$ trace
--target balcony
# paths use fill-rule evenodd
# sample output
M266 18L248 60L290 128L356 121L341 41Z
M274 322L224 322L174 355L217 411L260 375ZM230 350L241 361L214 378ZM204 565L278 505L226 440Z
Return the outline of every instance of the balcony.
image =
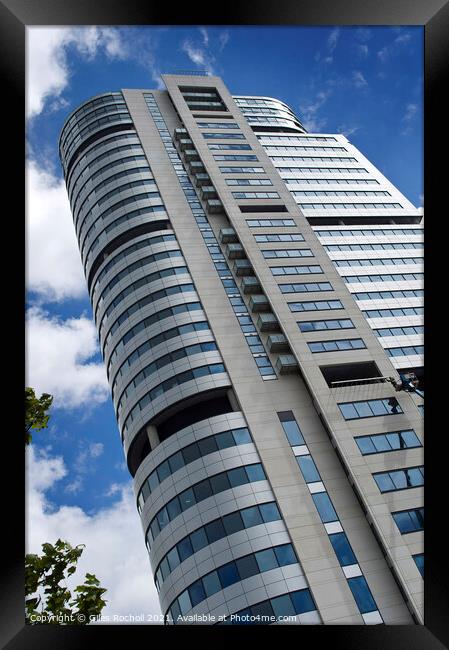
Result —
M204 172L200 172L195 174L195 183L197 187L199 187L205 185L210 184L210 178L208 174Z
M266 312L270 311L270 305L267 297L263 294L255 294L250 297L249 306L250 310L255 313L262 312Z
M247 259L238 259L234 261L233 269L234 273L238 276L254 275L253 269L249 260Z
M281 374L290 374L296 372L298 369L298 363L295 357L291 353L286 355L280 355L277 360L276 365L276 370Z
M226 255L227 255L229 259L241 259L245 258L245 252L241 244L239 243L231 243L226 246Z
M259 280L254 276L249 276L243 278L241 285L244 294L250 294L260 292L261 286Z
M220 242L224 244L237 242L237 236L235 230L232 228L221 228L219 236Z
M267 347L270 352L288 352L290 349L288 342L284 334L273 334L268 337L267 342Z
M269 312L267 313L260 313L258 317L256 325L260 331L265 332L277 332L281 329L278 321L276 317L273 313Z
M207 211L212 214L215 213L222 213L223 211L223 206L221 201L217 199L211 199L206 201L206 203Z
M205 185L201 187L201 195L204 200L212 199L216 199L217 198L217 194L214 186L210 185Z

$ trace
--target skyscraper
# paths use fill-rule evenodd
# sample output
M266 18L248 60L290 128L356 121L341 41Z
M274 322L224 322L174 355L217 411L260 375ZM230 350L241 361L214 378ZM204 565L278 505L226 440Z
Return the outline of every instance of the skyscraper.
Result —
M422 624L423 573L423 477L422 420L416 395L396 391L390 379L398 380L397 368L421 368L421 304L419 224L423 216L341 135L307 134L295 114L282 102L273 98L233 97L219 77L193 75L163 75L166 91L124 90L91 98L69 116L60 136L60 152L78 241L124 449L160 601L167 624L281 623L286 622L325 624ZM390 350L404 348L402 363L392 365Z

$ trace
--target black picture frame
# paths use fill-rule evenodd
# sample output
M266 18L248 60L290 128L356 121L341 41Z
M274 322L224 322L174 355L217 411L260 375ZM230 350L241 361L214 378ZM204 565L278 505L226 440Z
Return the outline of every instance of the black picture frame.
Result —
M17 178L16 196L20 196L23 182L24 155L19 135L22 131L25 87L25 27L40 25L329 25L422 25L425 33L425 196L429 222L426 226L426 247L431 253L426 261L426 304L425 329L433 335L426 338L427 393L426 418L426 464L428 468L425 493L426 511L425 626L302 626L226 627L192 626L180 628L153 626L24 626L24 529L22 511L24 500L23 440L17 433L21 425L15 420L4 432L4 460L14 468L3 494L3 577L0 593L0 643L11 650L19 648L79 648L89 644L105 643L104 635L114 634L112 641L131 645L137 633L148 643L155 643L155 637L168 643L180 634L183 643L206 639L222 647L236 635L244 642L250 642L262 631L265 641L274 633L276 642L285 634L294 634L298 643L328 643L349 650L363 648L438 650L447 646L449 638L446 505L443 499L439 504L438 495L446 495L447 457L441 450L446 437L442 407L447 399L441 346L446 338L445 322L441 317L442 303L432 299L439 281L448 275L439 265L445 258L440 228L446 215L443 210L443 195L447 186L447 164L438 160L443 150L447 119L447 86L444 82L449 60L449 1L443 0L285 0L213 4L191 3L176 8L143 0L71 0L0 0L0 61L3 83L3 141L9 133L13 144L3 150L8 162L8 178ZM3 297L13 324L14 313L19 321L24 312L21 299L24 283L16 255L14 279L21 287L11 291L15 282L9 282ZM22 414L23 380L20 351L23 347L23 337L17 344L14 366L18 371L10 393L19 396L13 406L5 402L5 410ZM19 215L14 211L17 242L25 235ZM12 327L20 337L21 329L19 322L17 328ZM9 180L4 199L10 191Z

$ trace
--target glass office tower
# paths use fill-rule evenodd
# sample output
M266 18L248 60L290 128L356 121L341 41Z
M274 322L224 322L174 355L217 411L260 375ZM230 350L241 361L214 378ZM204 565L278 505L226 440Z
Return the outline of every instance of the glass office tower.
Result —
M167 90L122 90L91 98L69 116L60 135L60 154L83 264L127 464L134 481L136 504L166 624L421 624L423 620L423 439L419 397L396 391L389 378L398 379L397 368L421 368L421 278L420 214L343 136L308 134L288 106L271 98L232 97L220 77L193 75L162 75Z

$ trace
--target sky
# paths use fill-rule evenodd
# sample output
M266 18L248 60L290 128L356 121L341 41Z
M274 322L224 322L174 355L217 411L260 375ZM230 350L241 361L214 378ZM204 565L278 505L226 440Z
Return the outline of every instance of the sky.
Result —
M293 109L309 132L342 133L417 207L423 205L423 27L263 27L233 26L93 27L28 27L26 42L27 183L26 254L27 305L26 342L27 385L54 396L49 428L34 434L32 445L27 450L26 552L40 553L42 542L54 543L59 536L73 544L86 544L76 575L67 582L69 586L82 582L85 572L95 573L107 591L104 615L109 623L133 623L129 616L158 615L160 610L129 475L126 466L96 334L57 149L58 136L68 114L91 96L124 88L164 89L160 74L202 69L222 77L232 95L268 95L283 100Z

